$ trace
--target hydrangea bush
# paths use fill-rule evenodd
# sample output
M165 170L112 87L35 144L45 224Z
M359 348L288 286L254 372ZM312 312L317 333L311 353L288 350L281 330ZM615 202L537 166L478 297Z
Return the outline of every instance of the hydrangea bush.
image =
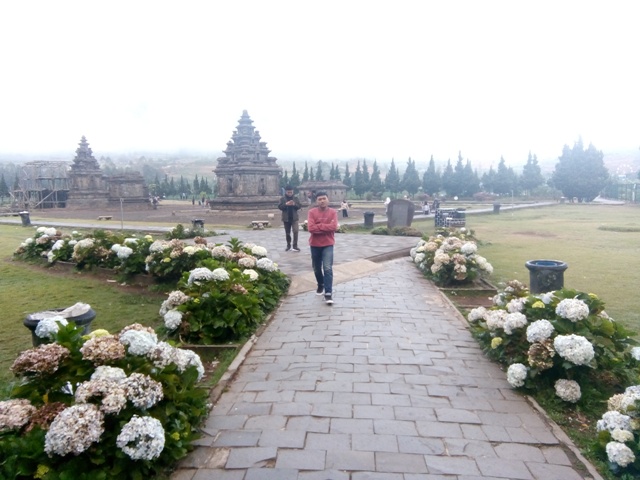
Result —
M596 428L598 433L596 450L600 457L606 460L612 472L625 478L640 478L640 385L634 385L626 388L624 392L616 394L609 398L607 402L608 409L597 423ZM635 347L632 355L636 361L640 360L640 348Z
M567 289L532 295L524 285L517 281L511 281L504 290L493 298L493 306L489 308L482 307L471 310L467 317L473 332L487 354L507 367L507 379L514 388L522 388L552 391L562 401L572 403L584 402L584 398L593 403L604 400L619 385L628 385L637 379L637 363L632 354L635 342L630 336L630 332L606 314L603 303L596 295Z
M177 460L184 457L198 435L197 428L207 414L208 391L197 386L205 371L200 359L194 352L177 348L159 340L152 329L136 324L126 327L118 334L112 335L103 330L82 338L80 328L53 321L41 333L53 341L22 352L10 368L20 380L11 392L11 399L0 402L0 478L78 479L147 479L174 465Z
M235 239L230 246L217 246L212 249L211 258L200 262L201 266L184 273L176 291L171 292L160 308L160 313L163 317L165 327L170 337L177 338L189 343L208 344L239 340L251 334L269 311L275 308L279 299L286 291L289 285L289 280L267 256L267 250L263 247L249 244L243 245Z
M491 264L483 257L477 253L478 247L472 235L467 235L466 229L458 229L454 232L445 229L436 235L420 240L415 247L410 250L411 258L424 275L433 280L437 285L446 286L469 283L480 276L484 277L490 275L493 271Z

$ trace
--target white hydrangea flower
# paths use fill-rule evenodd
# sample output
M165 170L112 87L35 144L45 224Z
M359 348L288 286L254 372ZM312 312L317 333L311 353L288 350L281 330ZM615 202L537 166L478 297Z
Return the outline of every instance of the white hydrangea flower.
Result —
M184 246L183 252L188 255L192 255L198 250L193 245L189 245L185 247Z
M251 249L252 254L258 257L266 257L268 252L267 253L267 249L261 246L256 246L255 245Z
M604 413L600 420L597 421L596 427L598 432L601 431L607 430L612 433L616 429L627 430L632 431L631 422L631 417L627 415L622 414L616 411L609 411Z
M424 261L426 257L424 253L419 253L415 255L414 259L414 263L418 264Z
M233 253L229 247L222 245L216 245L218 246L214 246L211 250L211 256L215 258L230 259L233 255Z
M531 343L537 342L541 342L549 338L555 330L553 326L549 321L545 319L541 319L534 322L529 325L526 333L527 337L527 341Z
M152 460L159 457L164 448L165 440L165 431L160 421L152 417L141 417L134 415L130 421L124 425L116 440L116 445L126 454L134 460Z
M523 327L527 325L528 321L525 315L519 312L515 312L513 313L509 313L505 316L504 321L503 329L507 335L511 335L515 329Z
M152 379L150 376L139 373L132 373L123 384L127 399L137 408L143 409L147 410L162 400L164 396L163 387L161 383Z
M554 338L554 348L559 355L565 359L576 365L586 365L593 360L595 353L593 346L585 337L573 334L569 335L559 335Z
M556 314L563 318L567 319L574 323L580 320L587 318L589 314L589 307L584 301L577 299L562 299L556 307Z
M635 461L635 456L632 450L623 443L615 442L609 442L606 446L606 450L609 461L618 465L623 468L627 466Z
M52 251L54 252L60 249L64 246L65 242L65 240L59 239L52 245L51 250Z
M622 443L629 442L634 440L634 436L633 432L626 430L615 428L611 433L611 438L616 441Z
M123 345L128 346L128 352L134 355L142 356L147 354L157 343L157 335L146 331L134 330L128 330L119 336L120 341Z
M469 313L467 318L469 322L473 323L478 321L485 317L487 310L485 307L478 307L473 309L469 312Z
M578 383L572 380L560 379L556 381L554 386L555 388L556 395L563 400L568 402L575 403L580 400L581 396L581 391L580 387Z
M175 348L173 355L173 360L177 367L180 372L184 372L187 368L191 366L195 366L198 372L198 381L201 380L204 375L205 370L201 360L199 356L194 352L190 350Z
M508 312L511 313L522 312L523 309L525 304L526 298L522 297L518 297L511 300L507 303L506 307Z
M117 254L120 249L123 246L121 245L117 243L116 243L111 246L110 250Z
M152 253L158 253L163 251L167 246L167 242L166 242L162 240L155 240L149 247L149 252Z
M68 325L68 321L61 316L57 315L52 317L42 319L38 323L35 330L36 335L40 338L52 339L54 335L58 333L60 325L64 326Z
M466 255L471 255L477 253L477 246L475 243L471 242L466 242L461 246L460 250L461 252L462 253Z
M86 238L77 242L74 246L74 251L80 250L81 249L85 249L92 248L94 245L94 239L92 238Z
M0 401L0 433L7 431L20 429L30 421L31 417L37 410L27 399L18 398L20 399L12 399L4 401Z
M257 280L259 277L259 273L252 269L246 269L241 273L248 276L250 281L252 282Z
M493 297L492 296L492 301L493 305L501 307L505 306L505 302L504 298L502 294L498 294Z
M179 290L176 290L171 292L168 296L167 300L162 303L159 313L162 315L166 314L168 311L173 309L178 306L187 302L192 298L190 297Z
M45 452L50 455L55 454L62 456L72 453L76 456L86 450L95 442L99 442L104 429L104 416L97 406L92 404L76 404L64 410L56 416L45 436Z
M228 272L223 268L217 268L213 270L212 275L213 279L217 281L224 281L229 280L230 277Z
M137 244L139 241L139 239L134 237L127 237L129 238L125 238L124 243L125 245L130 244Z
M507 373L507 380L512 387L517 388L523 386L527 377L528 372L528 368L524 365L520 363L516 363L509 366Z
M555 297L554 292L555 294L555 291L551 291L543 294L539 296L540 300L546 305L550 304Z
M97 367L91 376L91 380L106 380L110 381L119 382L127 378L127 374L122 368L116 367L107 366L103 365Z
M277 271L278 269L277 265L271 260L267 258L260 258L256 263L256 267L263 270L271 272Z
M507 315L507 312L503 310L488 310L484 316L487 326L490 331L494 331L500 329L504 327L504 323Z
M188 284L191 285L194 283L199 284L199 282L213 280L213 272L209 269L205 267L201 267L191 270L188 279Z
M33 243L34 242L34 238L30 237L28 238L24 241L24 245L29 245Z
M238 260L238 265L245 268L252 269L256 266L256 261L255 257L251 256L246 256L248 257L243 257Z
M165 342L158 342L147 354L147 358L149 358L153 363L155 367L162 369L170 364L174 363L175 352L176 348Z
M172 331L178 328L182 322L182 313L177 310L169 310L164 316L164 322L165 326L168 330Z
M126 260L133 252L133 251L134 250L129 247L123 246L121 246L117 253L118 258L122 260Z
M638 361L640 361L640 347L633 347L630 352L632 358Z

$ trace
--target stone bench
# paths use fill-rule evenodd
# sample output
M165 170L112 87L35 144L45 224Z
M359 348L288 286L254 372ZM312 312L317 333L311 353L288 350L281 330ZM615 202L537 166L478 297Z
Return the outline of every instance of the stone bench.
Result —
M254 230L257 230L267 228L271 225L269 221L259 221L253 220L255 221L251 221L251 225Z
M110 215L106 215L102 216L98 216L97 219L98 220L111 220L112 218L112 216Z

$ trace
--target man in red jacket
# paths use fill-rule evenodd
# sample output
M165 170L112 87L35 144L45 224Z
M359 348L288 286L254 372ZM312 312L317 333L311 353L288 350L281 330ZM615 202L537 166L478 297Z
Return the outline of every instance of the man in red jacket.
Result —
M329 200L326 191L320 191L316 193L316 207L309 210L308 215L308 231L310 235L309 241L311 253L313 270L317 281L317 289L316 294L321 295L324 293L326 303L330 305L333 304L332 293L333 273L332 269L333 261L333 247L335 243L334 234L338 227L337 211L329 207Z

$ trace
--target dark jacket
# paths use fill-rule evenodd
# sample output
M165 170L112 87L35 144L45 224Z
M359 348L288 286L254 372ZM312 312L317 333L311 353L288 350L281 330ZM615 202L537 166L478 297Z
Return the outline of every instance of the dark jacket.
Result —
M297 196L287 197L286 195L281 198L278 207L282 212L282 222L286 223L299 221L298 211L302 206L300 201ZM286 202L290 200L294 200L294 206L287 206ZM291 220L288 219L291 218Z

